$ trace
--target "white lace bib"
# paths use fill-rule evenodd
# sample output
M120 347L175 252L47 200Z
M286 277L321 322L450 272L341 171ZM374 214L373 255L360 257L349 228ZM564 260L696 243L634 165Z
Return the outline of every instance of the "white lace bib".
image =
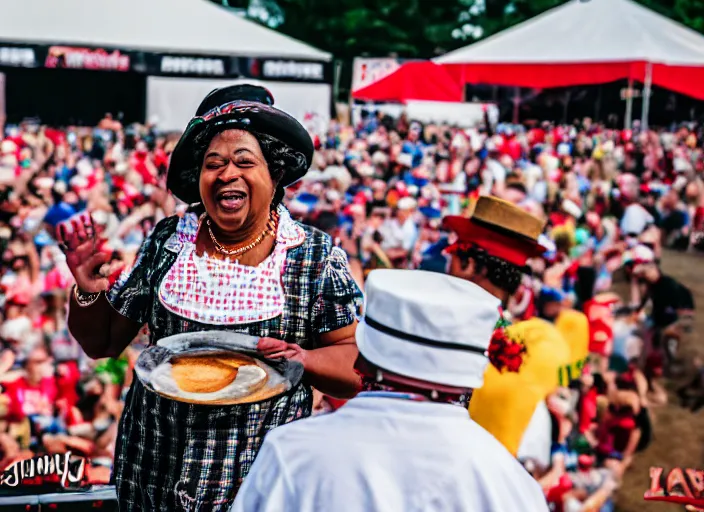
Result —
M167 310L188 320L213 325L230 325L252 323L271 319L283 314L285 301L282 279L288 249L302 244L305 239L305 233L291 218L285 209L279 208L280 217L275 247L271 255L256 267L241 264L237 262L210 257L206 254L198 256L194 248L199 224L196 214L188 214L180 221L176 232L166 244L166 249L179 253L176 259L159 286L159 300Z

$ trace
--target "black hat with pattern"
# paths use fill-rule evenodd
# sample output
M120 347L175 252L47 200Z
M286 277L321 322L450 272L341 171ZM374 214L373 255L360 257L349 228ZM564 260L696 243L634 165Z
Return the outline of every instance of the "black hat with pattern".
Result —
M239 129L271 136L301 153L306 159L307 166L286 171L279 185L285 187L300 179L310 167L315 147L307 130L292 116L274 107L274 99L271 93L263 87L247 84L241 84L217 89L208 94L197 109L195 116L188 125L172 154L167 177L167 186L176 197L189 204L200 202L199 189L199 176L202 163L197 149L204 142L203 137L211 138L219 132L229 129Z

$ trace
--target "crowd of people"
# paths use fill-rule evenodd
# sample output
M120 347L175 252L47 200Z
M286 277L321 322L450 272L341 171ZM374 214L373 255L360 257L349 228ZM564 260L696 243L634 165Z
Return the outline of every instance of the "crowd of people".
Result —
M417 269L446 274L450 261L446 250L458 237L442 220L449 215L471 216L479 196L494 196L514 204L547 224L539 240L546 251L529 260L521 281L512 284L504 316L515 323L540 317L556 329L524 332L530 354L531 336L560 338L565 353L546 355L546 385L521 408L521 390L493 387L487 374L484 395L479 391L470 403L470 411L493 399L497 407L484 407L476 420L510 450L539 482L554 510L613 510L613 493L636 453L651 443L651 414L668 399L660 379L668 372L693 372L691 383L680 390L681 404L695 411L704 406L704 367L698 359L682 370L676 347L691 329L694 304L688 287L662 272L659 263L664 248L696 252L704 249L704 153L699 127L683 125L674 130L613 130L586 118L567 126L548 123L493 126L489 123L467 130L368 113L355 127L333 121L326 133L314 134L313 169L286 189L283 201L292 217L329 234L346 255L351 275L363 291L367 274L378 268ZM73 279L60 246L62 224L82 213L90 216L111 266L109 280L115 283L123 267L134 266L141 245L158 222L173 215L185 217L190 207L167 191L167 168L179 136L160 133L155 126L122 126L108 115L97 128L51 128L29 121L0 133L0 215L2 315L0 326L0 469L36 453L69 451L88 459L87 483L109 483L118 427L136 358L149 341L145 328L123 353L97 361L87 357L68 329L67 310ZM314 414L337 410L344 401L315 392ZM630 283L629 298L611 293L613 282L622 277Z

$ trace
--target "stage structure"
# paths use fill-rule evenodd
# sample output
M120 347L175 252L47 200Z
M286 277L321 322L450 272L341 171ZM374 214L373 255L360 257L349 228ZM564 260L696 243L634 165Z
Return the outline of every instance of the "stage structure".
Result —
M6 103L8 122L18 122L22 117L35 116L50 124L95 124L106 112L123 113L126 122L155 120L163 130L182 130L202 98L214 88L243 81L255 82L271 90L279 106L303 122L325 124L330 114L333 72L330 54L249 21L205 0L63 0L56 2L41 0L24 0L20 2L8 2L0 18L0 71L6 75Z

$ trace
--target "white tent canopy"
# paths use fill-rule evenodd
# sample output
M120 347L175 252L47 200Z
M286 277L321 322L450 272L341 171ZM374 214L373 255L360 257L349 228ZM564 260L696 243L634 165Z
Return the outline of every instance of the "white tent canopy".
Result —
M0 0L0 40L15 43L56 44L80 44L159 52L208 54L255 57L273 57L330 61L330 54L230 13L216 5L205 0Z
M329 110L331 98L331 88L329 84L313 84L264 81L249 79L230 79L226 80L186 78L156 77L149 77L147 81L147 118L157 123L161 129L169 131L180 131L185 127L195 112L202 99L215 88L244 83L259 85L267 88L274 96L276 107L285 111L300 121L312 133L324 134L330 119Z
M457 50L435 59L438 64L476 64L480 63L505 64L642 62L682 66L704 66L704 36L630 0L573 0L525 22L479 42Z
M644 82L642 121L645 128L647 123L651 86L655 85L700 99L704 99L704 36L630 0L573 0L475 44L456 50L434 60L441 65L461 84L471 83L536 88L546 88L608 83L624 79ZM630 125L630 109L632 102L629 98L625 125Z

